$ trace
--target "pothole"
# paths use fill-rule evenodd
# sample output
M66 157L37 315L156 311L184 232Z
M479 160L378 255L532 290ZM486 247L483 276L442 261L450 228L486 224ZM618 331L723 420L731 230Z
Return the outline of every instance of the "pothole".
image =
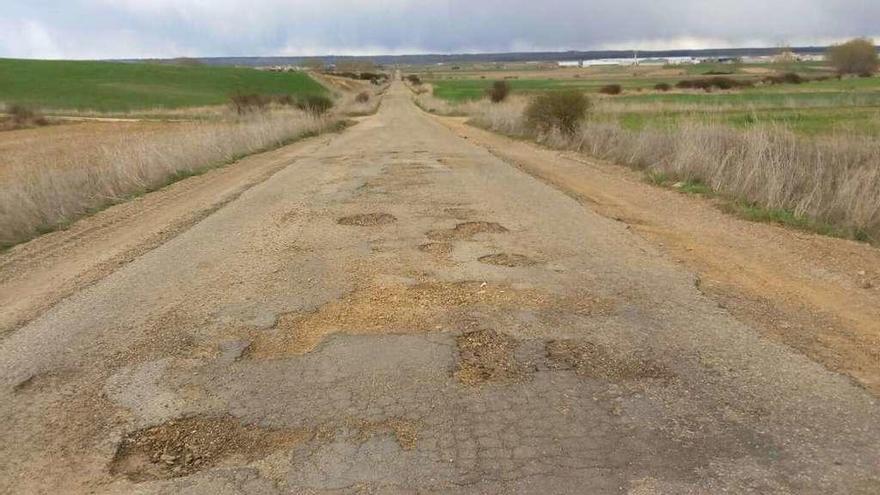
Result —
M367 214L360 214L343 217L337 220L337 224L348 226L360 226L364 227L385 225L393 223L397 220L393 215L386 213L369 213Z
M547 358L556 365L557 369L572 369L579 375L613 381L648 379L668 380L674 377L673 373L664 367L648 359L635 355L616 355L604 347L590 342L567 340L549 341L545 347Z
M391 285L379 284L359 289L340 299L329 302L310 313L294 313L282 316L273 331L259 334L243 357L268 359L311 352L329 335L336 333L361 334L406 333L424 333L443 328L444 318L464 308L489 306L495 310L507 310L515 308L538 308L548 305L547 296L534 290L516 290L505 284L491 284L475 281L457 282L425 282L412 285Z
M500 253L480 257L478 260L483 263L488 264L506 267L518 267L531 266L536 264L538 262L526 256L518 254Z
M279 430L243 425L230 416L216 417L203 417L197 416L174 420L159 425L136 431L125 436L119 445L110 466L111 475L123 475L135 482L182 477L212 467L231 457L241 457L247 462L263 458L275 451L287 448L308 440L311 436L306 430Z
M475 221L471 222L458 223L453 229L445 229L433 230L427 233L428 238L435 241L462 240L469 240L474 236L481 233L492 233L494 234L510 232L506 227L494 222Z
M490 382L508 382L520 380L525 376L525 369L515 360L516 340L509 336L490 329L473 331L460 335L457 339L457 345L459 353L459 360L454 375L458 381L466 385L475 386Z
M361 421L356 424L358 442L362 444L366 442L371 438L378 435L391 434L401 449L406 451L413 450L416 446L418 438L418 425L412 421L400 418L392 418L379 421Z

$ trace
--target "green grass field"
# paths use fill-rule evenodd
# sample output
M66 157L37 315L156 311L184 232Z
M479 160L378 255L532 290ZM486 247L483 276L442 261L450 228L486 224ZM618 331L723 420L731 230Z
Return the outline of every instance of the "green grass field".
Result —
M40 109L57 110L92 110L100 112L124 112L152 109L171 109L225 104L230 95L238 92L268 94L324 94L327 90L304 73L272 73L243 68L69 61L44 61L0 59L0 102L8 104L17 103Z
M700 90L661 92L652 89L659 81L673 85L682 79L705 77L707 72L733 72L729 77L758 81L763 75L748 72L755 69L772 70L774 66L737 66L713 64L701 64L680 69L684 74L656 76L649 74L637 74L619 67L604 68L601 73L586 73L580 78L526 78L508 79L514 93L530 95L542 92L575 89L590 93L601 99L595 118L618 120L628 128L639 129L648 126L673 126L691 118L718 121L742 128L758 124L780 124L802 134L815 135L837 132L880 135L880 77L831 79L800 84L762 85L742 90L704 92ZM425 79L433 85L435 97L456 102L483 98L492 82L506 76L500 71L494 79L483 74L433 74ZM815 63L797 63L787 67L808 78L830 73ZM620 84L624 89L624 95L612 97L598 96L600 87L613 83Z

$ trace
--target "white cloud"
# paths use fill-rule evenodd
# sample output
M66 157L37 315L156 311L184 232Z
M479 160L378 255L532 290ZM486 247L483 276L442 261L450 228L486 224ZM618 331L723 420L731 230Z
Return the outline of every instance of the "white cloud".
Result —
M9 55L24 58L63 58L63 53L56 42L48 27L42 23L34 20L24 19L20 20L0 20L0 48Z

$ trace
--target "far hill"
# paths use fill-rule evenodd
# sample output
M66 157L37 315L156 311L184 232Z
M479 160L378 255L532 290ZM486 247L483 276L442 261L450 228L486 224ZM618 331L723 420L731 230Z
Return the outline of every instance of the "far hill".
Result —
M61 110L86 110L122 112L158 108L166 109L224 104L233 93L288 94L294 95L321 94L327 91L305 73L274 73L245 68L221 67L74 61L47 61L0 59L0 103L16 103L44 109Z

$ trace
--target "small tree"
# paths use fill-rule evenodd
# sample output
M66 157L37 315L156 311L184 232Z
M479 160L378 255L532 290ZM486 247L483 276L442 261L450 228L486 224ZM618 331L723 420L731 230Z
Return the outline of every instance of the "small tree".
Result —
M582 120L584 120L591 106L591 102L582 92L574 90L567 90L558 92L546 93L533 99L525 111L526 121L530 128L540 133L556 130L568 135L573 135L577 130Z
M827 59L836 70L841 74L872 74L877 71L880 61L878 61L878 55L877 50L872 40L865 38L857 38L842 44L832 46L827 53Z
M509 83L505 81L495 81L492 85L488 92L490 99L493 103L499 103L504 101L509 95L511 91L511 87Z

